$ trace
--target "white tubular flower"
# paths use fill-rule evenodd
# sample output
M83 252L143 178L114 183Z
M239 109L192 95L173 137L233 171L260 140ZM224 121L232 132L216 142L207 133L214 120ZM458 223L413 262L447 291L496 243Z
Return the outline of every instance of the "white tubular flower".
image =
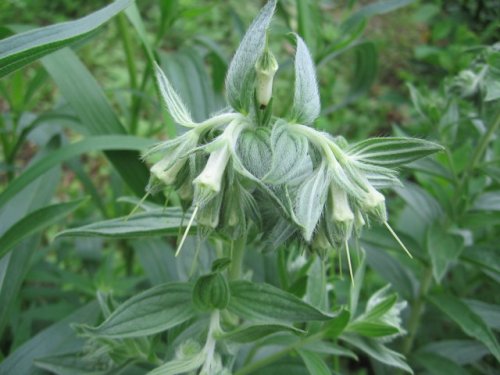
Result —
M271 99L272 93L273 80L275 74L278 69L278 64L273 54L266 48L262 55L256 63L255 67L257 75L256 80L256 95L258 103L260 107L266 107Z
M210 190L215 193L220 192L222 180L223 175L231 154L228 144L223 144L223 146L216 150L211 153L205 167L198 177L192 183L199 186L199 187L206 188Z
M367 186L369 186L369 190L367 194L365 196L363 200L363 204L364 204L366 208L371 209L375 208L381 204L385 203L385 197L379 192L370 185Z
M375 215L381 222L387 222L387 215L385 203L385 197L368 183L368 189L369 189L368 193L364 197L362 203L365 209L369 211Z
M333 220L337 222L352 222L354 219L354 214L351 209L348 200L347 193L343 190L331 184L330 191L331 197L333 205Z
M153 165L150 170L153 175L158 179L165 183L165 184L170 185L174 183L177 175L185 164L186 164L187 158L182 158L176 161L172 164L171 156L169 155Z

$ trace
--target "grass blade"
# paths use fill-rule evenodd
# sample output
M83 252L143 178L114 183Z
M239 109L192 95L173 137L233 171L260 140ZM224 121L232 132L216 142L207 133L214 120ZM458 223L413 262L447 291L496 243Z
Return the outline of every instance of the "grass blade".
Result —
M61 95L65 98L91 135L125 134L125 129L117 116L99 84L75 54L70 49L63 49L42 59L43 64L60 89ZM142 196L149 179L149 170L140 162L138 153L127 151L114 151L105 153L124 180L137 196Z
M24 239L48 227L62 219L81 205L86 199L75 200L75 201L47 206L35 211L21 219L8 229L0 239L0 258L7 254L10 250Z
M81 154L92 151L113 150L143 150L152 145L152 141L143 138L125 135L107 135L101 136L90 137L78 142L65 146L41 158L35 163L28 168L16 179L11 182L8 186L0 195L0 208L4 205L22 189L35 179L53 167L63 162Z
M133 0L118 0L113 3L83 18L73 21L56 24L32 30L18 34L0 41L0 78L40 58L57 50L89 37L98 28L131 4Z

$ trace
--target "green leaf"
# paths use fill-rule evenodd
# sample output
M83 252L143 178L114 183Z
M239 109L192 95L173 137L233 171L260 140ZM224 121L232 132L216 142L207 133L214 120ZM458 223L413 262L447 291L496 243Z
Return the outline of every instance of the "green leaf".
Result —
M450 295L440 293L429 297L429 300L444 313L460 326L464 333L479 340L487 346L491 353L495 356L497 360L500 360L500 347L495 336L481 317L474 312L469 306L460 300Z
M0 206L1 208L21 190L38 177L55 166L74 157L90 151L109 150L143 150L150 146L153 141L138 137L123 135L108 135L106 136L99 136L89 137L81 141L65 146L42 157L26 169L18 178L14 179L0 195Z
M470 373L464 369L458 364L454 362L447 358L441 356L435 353L423 352L419 352L415 357L415 361L427 370L429 374L434 375L450 374L457 375L467 375Z
M75 43L89 37L101 26L132 3L132 0L118 0L104 8L78 20L56 24L28 31L8 38L0 41L0 78L46 55L64 47Z
M345 341L364 352L376 360L389 366L399 368L409 373L413 374L412 370L404 360L404 356L386 347L381 343L374 339L351 336L352 335L344 335L340 338Z
M296 181L300 181L305 175L311 173L312 169L312 163L308 155L308 143L306 138L294 135L289 129L290 125L282 120L278 120L274 125L271 134L271 141L272 159L270 171L263 177L264 182L269 184L278 185L285 183L292 184Z
M363 336L372 337L381 337L394 335L399 333L399 329L397 327L384 323L376 321L360 320L362 321L355 321L347 326L347 332L354 332L359 334Z
M251 324L244 326L217 336L218 339L227 340L239 343L248 343L256 341L266 336L268 336L278 332L289 332L293 333L298 334L304 333L305 332L292 326L280 324Z
M38 358L34 361L36 366L57 375L104 375L109 374L111 369L101 363L93 358L86 358L80 353L70 353L62 355ZM118 372L124 368L112 368L114 372ZM126 363L123 367L124 367L130 364Z
M423 219L430 225L436 220L444 214L441 206L437 200L429 193L415 184L406 181L403 187L393 187L394 191Z
M79 207L87 199L81 199L65 203L57 204L44 207L33 212L24 217L7 230L0 238L0 258L7 254L10 250L24 239L58 222L64 218Z
M330 321L325 324L324 328L325 336L329 338L336 339L345 329L349 322L351 315L348 310L342 309L337 316Z
M304 181L298 189L296 200L295 198L294 210L297 222L303 228L302 233L306 241L310 241L311 239L317 224L322 214L324 205L326 201L328 189L330 182L325 164L322 163L310 177Z
M390 310L396 303L398 298L397 294L393 294L388 296L384 297L379 300L377 299L375 305L372 307L367 307L367 311L361 317L365 320L379 319ZM370 299L368 304L369 306L374 296L378 296L380 291L384 292L387 288L383 288L376 293Z
M319 354L323 354L335 356L342 356L349 357L357 361L358 359L355 353L348 349L338 344L335 344L330 341L323 341L319 340L319 341L310 342L302 346L302 348Z
M179 280L179 277L176 265L175 249L173 249L171 245L162 238L141 238L136 240L131 240L130 242L143 269L151 284L151 285L155 285L177 280Z
M385 0L374 3L372 3L361 8L349 17L342 25L342 30L352 28L354 24L361 22L368 18L378 15L387 13L408 5L416 0Z
M303 40L296 34L297 43L295 59L295 84L294 99L291 114L292 121L302 124L311 124L319 115L321 107L318 87L316 77L314 63L308 50Z
M392 168L403 165L436 152L443 150L443 147L435 143L415 138L393 137L388 137L384 138L371 138L357 143L349 147L348 152L351 158L370 164Z
M264 50L266 42L266 33L272 18L276 5L276 0L269 0L267 4L263 7L258 15L248 29L235 54L229 66L226 81L226 89L228 101L233 108L239 112L248 113L250 109L253 98L254 88L254 81L256 74L255 69L255 65Z
M78 58L72 50L64 49L42 58L42 63L56 83L63 97L69 104L88 131L92 135L124 134L125 130L113 108L106 97L104 92L93 76ZM122 151L109 151L105 154L115 167L121 176L138 197L144 195L144 190L149 180L149 171L140 160L140 155L136 152Z
M189 373L198 368L202 366L206 359L206 354L202 351L194 356L190 356L186 358L175 359L164 364L147 373L147 375L175 375L185 373Z
M483 193L477 197L474 201L472 209L474 210L489 211L500 211L500 191L493 191L489 192Z
M467 304L476 314L480 316L491 329L498 331L500 331L500 306L495 304L491 304L477 300L467 299L462 301Z
M32 265L32 258L38 248L40 236L36 235L27 239L17 246L13 252L0 259L0 337L4 328L8 321L11 321L10 316L18 305L19 291L29 269ZM56 185L53 181L59 181L60 177L60 173L59 169L53 169L37 179L23 189L4 206L0 211L0 233L4 233L10 227L29 213L48 204L56 189Z
M127 219L127 216L108 220L101 221L79 227L66 230L59 233L58 236L94 236L114 238L132 238L171 235L177 235L181 224L186 226L187 222L182 224L183 217L189 217L190 213L183 212L180 208L174 207L169 207L164 209L157 209L143 213L137 214ZM191 226L194 229L196 225Z
M99 315L99 310L96 303L91 303L78 310L63 320L49 327L42 331L18 348L3 361L0 365L0 373L5 374L31 374L35 369L33 365L35 359L51 355L55 355L80 350L83 344L82 340L76 338L74 331L70 328L70 324L75 323L88 323L93 324Z
M405 167L414 171L422 172L434 176L440 177L449 181L449 182L453 182L453 175L450 170L445 167L439 162L431 158L422 158L424 159L419 159L409 163L405 165Z
M444 341L433 342L424 346L419 349L419 352L425 352L437 354L461 365L467 365L476 362L489 353L488 349L481 343L475 340L442 340Z
M316 353L306 350L298 350L298 352L305 364L310 374L319 375L327 375L331 374L331 373L327 365L321 357L321 356Z
M253 321L282 323L283 322L299 322L327 320L332 319L335 315L324 313L291 294L268 284L256 283L241 280L239 281L234 281L230 283L231 297L228 307L229 311L245 319Z
M118 307L102 324L97 327L79 326L80 331L87 335L117 339L122 338L140 337L155 334L167 330L180 324L190 319L195 315L195 311L192 305L192 286L185 283L168 283L156 286L130 298Z
M432 265L433 273L435 279L437 283L440 283L447 271L450 265L456 261L464 248L463 239L458 235L447 233L444 228L437 225L429 227L427 234L427 252L429 253Z
M366 256L367 264L372 268L385 280L391 284L392 288L400 294L403 298L408 299L413 298L415 291L415 286L409 270L405 268L402 264L390 255L378 245L374 246L363 242L363 247L366 251ZM364 231L363 236L363 241L367 241L366 235L370 231ZM386 236L386 232L382 235ZM393 246L396 248L397 244Z
M323 310L326 310L328 306L327 283L325 267L325 262L319 257L315 257L311 266L307 272L307 285L306 294L305 298L307 302L316 307Z

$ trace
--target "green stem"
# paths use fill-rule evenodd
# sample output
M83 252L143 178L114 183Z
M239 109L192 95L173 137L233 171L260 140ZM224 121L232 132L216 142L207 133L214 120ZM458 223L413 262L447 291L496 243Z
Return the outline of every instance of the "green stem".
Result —
M262 359L247 365L243 367L234 373L234 375L244 375L252 373L261 368L273 363L289 353L291 351L299 349L303 346L314 341L319 340L323 337L323 332L319 332L301 340L300 340L292 344L277 352Z
M421 319L425 306L425 301L430 287L432 283L432 267L428 266L428 268L426 269L421 282L418 295L414 302L412 306L411 313L408 325L408 334L405 339L403 343L403 354L408 355L411 351L413 347L414 342L420 323Z
M131 107L134 108L134 104L136 100L136 91L138 87L137 81L136 68L131 40L127 25L126 19L124 14L119 14L117 17L117 24L118 28L124 47L125 54L127 67L129 75L130 83L130 87L132 92L131 103L132 103ZM132 118L130 125L130 130L132 134L135 134L137 130L137 119Z
M242 273L242 267L244 258L246 241L246 237L245 235L238 239L233 241L232 246L231 262L228 274L230 280L236 280L240 278Z

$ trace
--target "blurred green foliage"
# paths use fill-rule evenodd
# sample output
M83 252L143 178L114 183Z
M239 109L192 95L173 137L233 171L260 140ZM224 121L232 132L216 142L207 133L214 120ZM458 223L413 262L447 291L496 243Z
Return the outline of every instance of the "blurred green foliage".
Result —
M323 111L315 127L354 141L374 136L407 135L438 141L447 151L401 171L406 187L389 192L391 222L417 259L407 260L382 230L375 226L360 242L367 252L367 266L360 299L363 309L374 292L387 283L410 305L402 312L407 335L396 340L391 347L404 353L415 373L436 374L453 373L494 374L499 364L491 354L498 336L500 264L497 241L500 235L500 144L498 140L499 46L500 8L496 0L403 2L405 6L379 15L374 1L281 0L271 30L271 45L279 63L274 100L276 113L284 114L291 106L290 83L293 79L293 42L288 33L296 30L310 46L317 68ZM122 13L89 39L74 45L66 71L46 68L63 55L52 55L0 79L1 144L0 184L3 193L32 165L64 147L93 135L75 104L60 83L81 62L101 88L124 133L158 139L170 138L178 130L160 103L155 91L146 44L193 112L194 119L203 119L224 106L224 79L229 60L250 21L262 5L262 1L139 0L137 4L146 32L141 36ZM79 207L64 225L27 238L0 262L0 359L10 356L44 329L73 313L70 322L84 322L97 312L80 314L77 309L99 296L111 306L142 289L168 280L187 279L196 250L194 239L182 257L173 259L174 238L148 240L54 237L60 229L127 215L139 199L114 167L101 152L95 151L60 161L7 202L0 212L2 234L19 219L51 203L92 196L92 204ZM39 27L78 18L107 5L109 1L31 0L8 0L0 2L0 39L22 30L19 25ZM254 258L245 260L256 279L277 285L302 298L314 269L296 248L271 254L256 251ZM344 258L335 254L327 265L329 292L336 303L347 304L352 292ZM355 374L389 374L395 371L373 360L358 349L358 363L348 356L330 360L334 372ZM203 249L200 261L206 269L220 242ZM177 205L181 200L173 193L168 204ZM50 346L42 356L58 351Z

